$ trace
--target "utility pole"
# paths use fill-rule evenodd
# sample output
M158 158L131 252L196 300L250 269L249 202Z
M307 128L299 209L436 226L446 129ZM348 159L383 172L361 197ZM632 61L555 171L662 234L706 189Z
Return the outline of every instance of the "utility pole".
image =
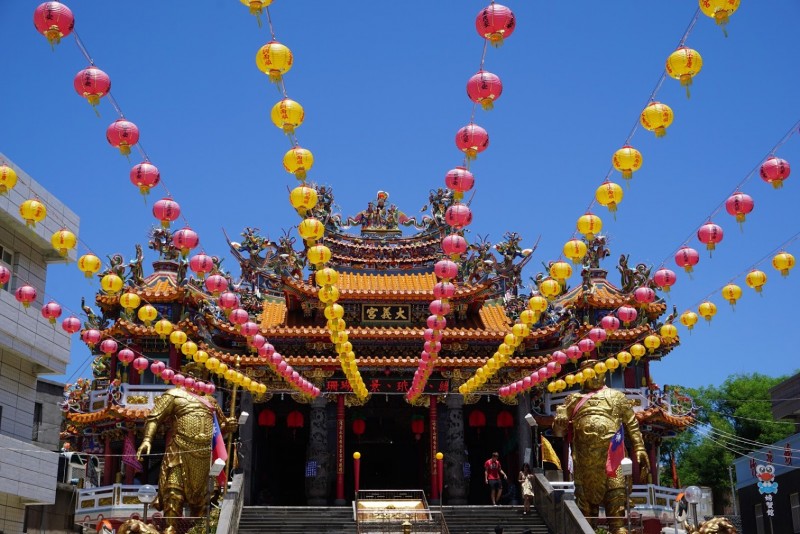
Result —
M737 502L734 483L733 476L733 466L729 465L728 467L730 484L731 488L731 493L733 508L733 515L738 516Z

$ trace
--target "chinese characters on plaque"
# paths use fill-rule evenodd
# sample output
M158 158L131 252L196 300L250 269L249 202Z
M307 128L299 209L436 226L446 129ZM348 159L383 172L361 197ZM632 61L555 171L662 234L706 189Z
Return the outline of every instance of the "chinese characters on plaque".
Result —
M361 322L403 323L410 323L411 317L411 306L408 304L399 305L395 304L362 304L361 309Z

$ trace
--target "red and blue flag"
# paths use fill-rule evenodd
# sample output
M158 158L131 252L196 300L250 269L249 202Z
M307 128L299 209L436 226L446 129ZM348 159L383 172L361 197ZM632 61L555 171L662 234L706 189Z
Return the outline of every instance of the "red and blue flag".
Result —
M622 423L618 430L611 439L608 449L606 467L606 473L608 477L615 477L617 469L620 465L622 460L625 456L624 435L624 429Z
M221 430L217 418L216 414L214 414L213 419L212 452L212 463L218 459L220 459L227 462L228 456ZM227 475L226 471L222 471L217 477L217 481L220 486L224 485L226 483Z

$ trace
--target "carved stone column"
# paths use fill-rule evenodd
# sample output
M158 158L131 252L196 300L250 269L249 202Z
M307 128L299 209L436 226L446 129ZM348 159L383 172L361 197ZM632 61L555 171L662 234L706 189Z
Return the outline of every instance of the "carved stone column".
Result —
M306 476L306 496L308 505L315 506L323 506L328 504L330 477L330 455L328 449L328 440L326 406L326 399L321 396L312 401L310 413L310 428L309 441L307 447L306 462L316 464L316 472L314 476Z
M253 396L248 393L242 395L240 402L240 412L247 412L249 415L247 422L238 429L240 441L239 447L240 461L239 469L243 471L245 483L244 493L245 505L251 505L253 483L254 479L253 474L253 468L255 460L252 447L254 431L257 417L254 412Z
M464 477L464 464L466 460L465 452L463 406L463 395L450 393L447 397L447 416L445 421L444 484L445 488L444 493L447 497L447 505L466 505L469 491L469 480Z
M537 456L537 452L534 448L537 444L533 444L532 433L532 429L525 419L525 417L529 412L530 401L528 392L519 396L517 407L517 422L519 465L521 467L525 461L525 454L526 450L530 451L528 462L532 470L539 467L536 461Z

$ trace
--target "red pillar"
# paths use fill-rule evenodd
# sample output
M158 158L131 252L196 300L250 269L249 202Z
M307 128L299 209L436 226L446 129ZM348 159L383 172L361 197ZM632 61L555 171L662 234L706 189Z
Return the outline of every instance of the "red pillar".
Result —
M657 452L659 447L658 442L654 441L651 445L649 452L650 470L651 475L653 484L658 485L659 481L658 456Z
M431 394L429 407L430 429L430 445L431 479L431 500L439 500L438 478L436 455L438 451L437 411L437 397Z
M345 399L344 395L339 395L337 401L337 417L336 428L337 432L336 463L336 500L338 503L345 504L345 452L344 448L345 428Z
M111 440L108 435L105 440L104 453L104 464L102 484L104 487L113 484L114 478L114 472L113 459L111 447Z
M176 373L179 372L181 365L181 355L176 349L174 345L170 344L169 355L169 363L168 367L174 370Z

